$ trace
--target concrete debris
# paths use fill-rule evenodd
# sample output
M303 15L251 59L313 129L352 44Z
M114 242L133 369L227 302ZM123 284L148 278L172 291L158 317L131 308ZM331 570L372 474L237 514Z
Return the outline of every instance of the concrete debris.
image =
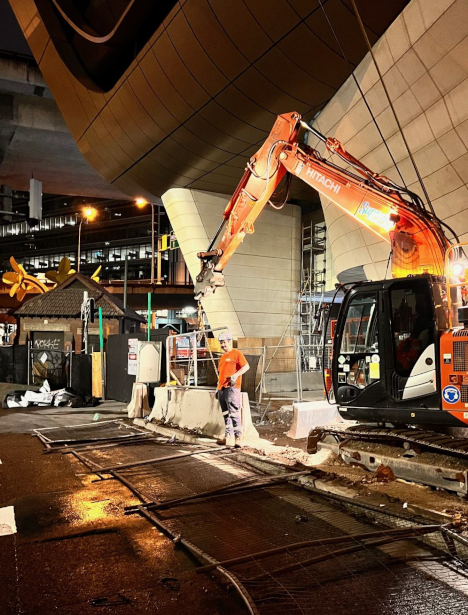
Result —
M377 469L375 473L365 477L360 481L364 484L369 484L377 482L383 483L387 483L396 480L396 476L390 467L385 465L381 464Z
M167 589L174 591L179 591L180 589L180 584L178 579L174 577L163 577L159 580L164 586Z

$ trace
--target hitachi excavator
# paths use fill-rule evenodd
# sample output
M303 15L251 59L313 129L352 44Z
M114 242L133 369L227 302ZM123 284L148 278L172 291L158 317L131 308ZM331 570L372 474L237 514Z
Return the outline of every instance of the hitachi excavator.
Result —
M302 179L335 205L387 243L391 257L392 279L344 285L345 292L334 331L332 365L332 390L342 418L395 426L408 425L463 426L468 424L468 307L464 307L465 281L467 263L463 249L452 229L453 240L449 241L444 230L445 225L422 201L418 195L371 170L345 150L339 141L324 136L303 121L297 112L279 115L268 138L247 164L246 170L224 212L223 219L207 250L198 254L203 266L196 280L197 299L207 296L224 284L223 270L246 235L254 232L254 223L267 204L277 207L271 200L284 176L287 188L292 176ZM335 164L298 140L301 128L311 133L344 162L347 168Z

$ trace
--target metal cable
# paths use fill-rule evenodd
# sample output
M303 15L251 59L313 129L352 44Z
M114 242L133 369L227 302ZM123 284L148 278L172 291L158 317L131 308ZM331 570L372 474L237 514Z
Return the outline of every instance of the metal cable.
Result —
M328 24L336 41L342 55L350 71L350 76L352 76L355 83L367 108L383 142L392 161L406 189L407 186L404 179L390 150L388 145L379 126L362 89L355 75L352 67L343 49L329 18L325 8L322 3L322 0L318 0Z
M395 110L378 64L375 57L363 23L359 12L356 5L355 0L351 0L352 5L362 33L375 66L393 114L404 143L407 150L414 169L417 175L420 184L424 193L428 205L431 211L436 218L436 214L417 166L407 141Z

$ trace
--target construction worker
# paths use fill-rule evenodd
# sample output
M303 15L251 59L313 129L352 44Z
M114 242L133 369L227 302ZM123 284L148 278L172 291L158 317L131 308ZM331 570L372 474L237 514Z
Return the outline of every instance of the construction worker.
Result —
M241 401L241 377L250 367L244 355L237 349L233 349L232 344L232 338L229 332L223 332L218 338L224 354L220 357L218 368L219 374L218 378L217 395L220 403L225 424L225 437L218 440L218 444L225 445L227 442L232 445L232 437L235 437L234 444L236 448L240 448L242 436Z

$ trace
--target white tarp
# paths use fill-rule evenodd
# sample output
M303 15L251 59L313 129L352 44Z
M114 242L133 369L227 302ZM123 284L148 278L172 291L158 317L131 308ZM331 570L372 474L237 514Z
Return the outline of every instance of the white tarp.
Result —
M9 506L0 508L0 536L4 536L13 534L17 533L14 510L14 506Z

